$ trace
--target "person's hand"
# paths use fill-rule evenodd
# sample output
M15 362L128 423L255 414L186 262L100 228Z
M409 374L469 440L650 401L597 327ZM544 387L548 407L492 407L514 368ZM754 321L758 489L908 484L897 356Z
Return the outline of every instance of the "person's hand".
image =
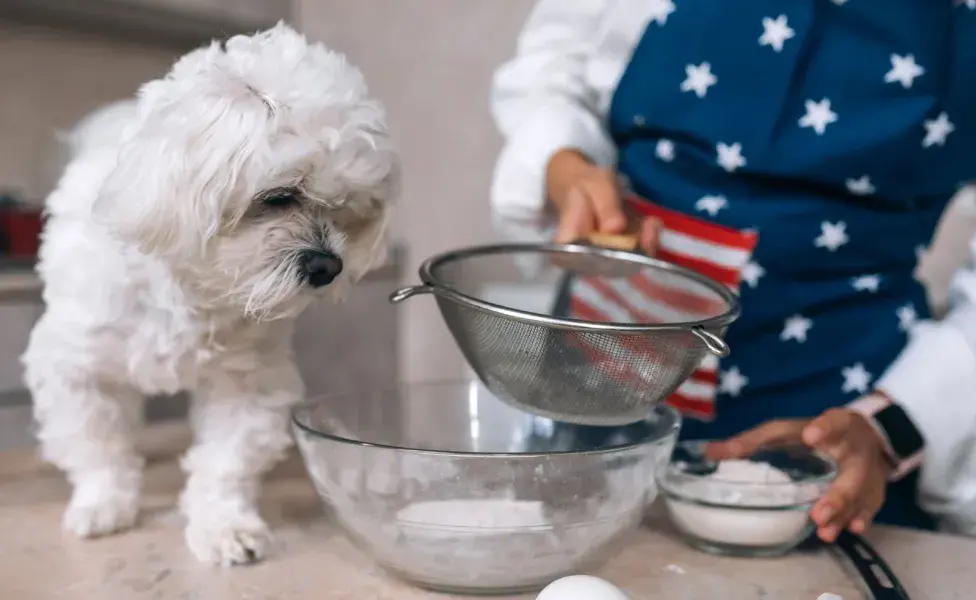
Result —
M811 510L811 517L817 526L817 534L823 541L833 542L845 527L855 533L863 533L883 503L890 466L885 454L885 445L881 435L863 415L847 409L832 409L812 420L782 420L772 421L727 440L708 444L706 452L708 457L717 460L748 457L762 447L773 447L794 444L804 444L827 454L836 461L839 473L833 485Z
M555 153L549 162L546 175L546 191L549 200L559 216L559 224L555 239L556 243L569 243L585 239L592 234L631 234L637 236L640 249L651 255L656 251L659 222L652 218L638 218L630 213L623 204L619 191L616 173L612 170L596 166L578 151L565 149Z

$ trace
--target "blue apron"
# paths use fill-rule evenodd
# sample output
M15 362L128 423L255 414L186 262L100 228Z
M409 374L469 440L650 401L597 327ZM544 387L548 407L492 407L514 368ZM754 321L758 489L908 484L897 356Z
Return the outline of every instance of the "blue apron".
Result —
M714 421L685 420L684 439L723 439L774 418L811 417L864 395L904 348L911 323L930 316L925 291L914 275L919 252L929 244L946 205L963 183L976 177L976 2L953 0L683 0L664 22L651 21L618 85L610 110L610 129L619 151L618 167L637 194L667 208L741 230L757 230L759 242L742 276L742 316L726 333L733 354L721 363ZM915 504L916 475L889 486L888 499L877 519L883 523L933 529L933 520ZM585 427L577 435L595 442L611 432Z

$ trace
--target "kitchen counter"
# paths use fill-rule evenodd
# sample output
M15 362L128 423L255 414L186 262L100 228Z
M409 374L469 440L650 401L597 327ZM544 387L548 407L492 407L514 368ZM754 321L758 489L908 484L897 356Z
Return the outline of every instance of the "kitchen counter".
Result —
M61 533L59 519L69 491L61 475L26 452L0 453L0 587L3 597L20 600L76 599L135 600L447 600L452 597L423 591L383 576L363 554L351 547L325 515L295 455L270 474L264 495L264 514L277 530L278 551L266 562L254 566L225 570L195 563L184 547L174 501L183 480L175 460L190 439L184 424L166 424L148 429L141 444L149 460L145 479L144 518L141 528L115 537L83 542ZM860 598L857 584L828 552L798 554L779 560L723 559L702 555L683 546L663 523L653 520L621 552L597 573L626 589L634 600L815 600L821 592L835 592L847 600ZM914 600L947 600L971 598L976 581L972 560L976 553L976 540L877 527L869 537L903 581Z

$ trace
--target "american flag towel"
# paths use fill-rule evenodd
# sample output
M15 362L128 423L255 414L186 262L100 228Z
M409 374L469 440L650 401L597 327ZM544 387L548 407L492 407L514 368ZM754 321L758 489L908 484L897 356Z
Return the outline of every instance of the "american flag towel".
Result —
M581 276L573 278L569 285L568 316L589 321L632 323L667 323L697 321L723 313L726 309L723 303L697 283L678 277L650 276L645 272L618 278ZM740 231L667 209L631 195L625 199L639 215L656 217L661 223L657 258L696 272L738 292L741 268L747 263L758 240L756 232ZM710 353L667 402L688 416L707 421L714 419L719 360ZM581 346L592 361L605 370L612 368L614 378L634 384L640 376L636 370L622 365L594 345L583 342ZM632 352L635 361L647 360L648 348L627 348L627 341L620 347L603 347L619 356Z

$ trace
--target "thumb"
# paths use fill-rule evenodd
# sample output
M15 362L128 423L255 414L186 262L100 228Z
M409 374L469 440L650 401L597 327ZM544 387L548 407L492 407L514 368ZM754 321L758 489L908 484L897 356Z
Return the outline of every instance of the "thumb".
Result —
M588 180L585 190L592 205L598 230L603 233L621 233L626 229L627 221L614 179L607 177Z
M812 447L819 448L839 442L849 431L853 413L842 409L832 409L810 422L803 430L802 437L805 444Z
M579 189L573 189L569 193L560 216L557 232L554 239L555 243L572 243L594 230L595 220L589 201Z

